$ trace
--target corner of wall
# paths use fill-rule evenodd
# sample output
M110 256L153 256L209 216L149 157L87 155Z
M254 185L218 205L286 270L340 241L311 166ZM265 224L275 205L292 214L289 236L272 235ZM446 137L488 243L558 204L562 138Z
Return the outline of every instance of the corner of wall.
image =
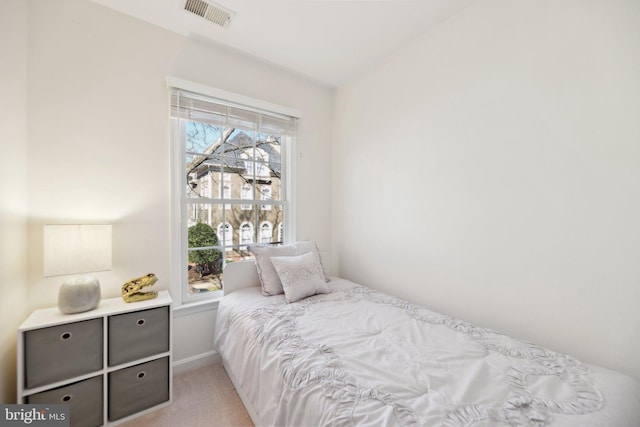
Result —
M0 402L15 403L16 393L16 330L24 319L27 309L27 210L28 202L25 187L28 179L27 168L27 145L28 139L27 116L27 97L28 3L21 0L0 1L0 74L5 82L5 90L0 98L0 177L0 268L0 312L3 318L0 330Z

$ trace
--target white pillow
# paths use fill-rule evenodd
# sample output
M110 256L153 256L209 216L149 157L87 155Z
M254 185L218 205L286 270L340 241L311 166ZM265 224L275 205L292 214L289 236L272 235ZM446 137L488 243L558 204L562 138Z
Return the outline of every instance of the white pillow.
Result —
M329 280L325 273L321 258L315 241L298 241L293 245L296 249L295 255L300 255L311 252L314 256L316 262L320 270L321 277L325 282L329 282Z
M284 292L282 284L278 275L270 259L274 256L287 256L296 255L296 249L293 245L281 246L249 246L248 249L254 256L263 295L268 296L281 294Z
M288 256L299 255L310 252L314 254L315 261L320 268L320 273L323 280L328 281L322 265L321 259L315 242L311 241L300 241L293 244L280 246L262 245L252 245L247 248L254 256L263 295L270 296L284 293L282 283L270 259L275 256Z
M322 293L329 293L329 289L323 277L321 266L317 264L315 253L310 252L302 255L277 257L271 257L271 261L281 281L284 291L286 301L289 303L295 302L306 297Z

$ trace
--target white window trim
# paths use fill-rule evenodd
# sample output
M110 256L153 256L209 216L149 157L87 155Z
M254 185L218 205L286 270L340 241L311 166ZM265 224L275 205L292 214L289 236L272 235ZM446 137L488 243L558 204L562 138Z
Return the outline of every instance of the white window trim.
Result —
M184 144L172 144L171 151L171 246L172 262L171 267L172 295L175 309L185 305L217 301L222 297L221 292L205 293L187 298L182 281L182 266L186 264L186 252L181 249L186 246L187 238L187 232L182 226L182 203L176 202L181 200L182 194L185 149ZM303 117L300 111L261 100L173 77L167 75L166 80L168 91L172 88L180 89L216 98L240 105L250 110L263 110L299 119ZM295 233L296 205L294 196L296 192L295 179L296 173L295 160L297 151L296 140L287 139L284 143L283 163L286 164L287 172L285 179L285 222L287 226L284 231L286 240L292 242L296 239ZM171 120L171 133L180 132Z

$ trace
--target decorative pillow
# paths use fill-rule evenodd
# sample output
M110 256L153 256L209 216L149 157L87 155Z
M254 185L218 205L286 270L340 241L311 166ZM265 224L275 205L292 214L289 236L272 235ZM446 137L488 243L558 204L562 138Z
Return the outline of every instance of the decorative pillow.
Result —
M284 291L286 301L289 303L295 302L306 297L322 293L329 293L329 289L323 277L321 266L317 264L316 257L313 251L305 254L294 256L272 257L271 261L281 281Z
M300 241L293 244L280 246L262 245L252 245L247 248L254 256L263 295L268 296L276 295L284 293L282 283L270 259L275 256L291 256L304 254L309 252L313 253L317 264L320 269L321 278L326 281L329 281L325 274L317 247L314 241Z
M249 246L248 249L254 256L259 278L261 283L261 290L263 295L268 296L280 294L284 292L282 284L278 275L270 259L275 256L289 256L296 255L296 249L293 245L281 246L264 246L258 245L256 246Z
M321 258L315 241L298 241L293 245L296 249L296 255L304 254L310 252L314 254L315 260L320 269L320 273L321 277L325 282L329 282L329 280L325 273Z

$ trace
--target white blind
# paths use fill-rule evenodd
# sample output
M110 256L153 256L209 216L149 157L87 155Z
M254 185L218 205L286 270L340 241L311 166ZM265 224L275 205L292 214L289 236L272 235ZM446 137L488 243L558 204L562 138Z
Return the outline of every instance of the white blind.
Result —
M223 126L286 136L295 136L297 119L294 117L237 104L226 100L215 98L178 88L171 87L171 116L179 118L207 123L218 126Z

